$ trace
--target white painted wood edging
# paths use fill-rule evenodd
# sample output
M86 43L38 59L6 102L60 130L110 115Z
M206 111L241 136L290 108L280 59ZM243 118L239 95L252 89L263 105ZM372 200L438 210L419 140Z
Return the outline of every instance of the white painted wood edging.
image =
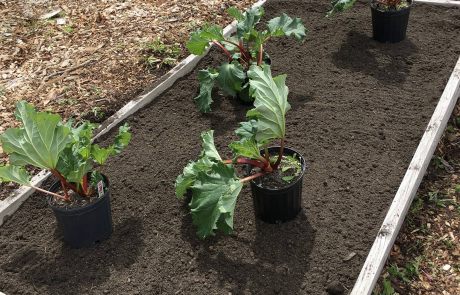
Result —
M460 0L414 0L414 3L427 4L437 5L441 6L452 7L459 7L460 9Z
M177 80L191 72L198 63L209 51L209 48L205 54L198 56L192 54L187 57L156 82L152 88L129 102L113 115L101 124L93 140L98 138L108 132L118 124L137 111L151 102L162 93L172 86ZM34 193L35 189L22 186L11 195L0 202L0 227L7 217L11 215L26 201L28 197ZM31 183L35 186L39 187L51 174L43 170L31 179ZM224 28L224 35L229 37L236 29L236 20ZM251 7L256 7L263 6L267 0L260 0Z
M460 94L460 56L447 84L415 153L381 227L373 244L358 278L350 295L367 295L371 294L401 227L408 210L426 171L436 147L441 137Z

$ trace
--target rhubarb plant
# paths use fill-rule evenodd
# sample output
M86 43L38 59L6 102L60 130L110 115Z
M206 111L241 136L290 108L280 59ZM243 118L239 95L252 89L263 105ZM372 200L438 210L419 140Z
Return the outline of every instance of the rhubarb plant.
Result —
M397 11L406 8L410 6L411 2L410 0L371 0L370 2L372 6L376 8L381 11ZM337 12L341 12L353 7L357 0L332 0L331 4L333 5L332 9L328 12L327 16L329 17Z
M231 37L225 37L223 33L223 28L217 25L207 25L193 33L186 46L192 54L203 55L212 43L216 46L225 54L227 61L223 63L216 69L210 68L199 71L198 78L200 82L200 89L199 94L195 99L197 106L200 111L205 113L211 111L212 97L212 92L215 81L225 94L234 97L238 96L242 100L248 102L253 102L253 94L249 91L250 89L247 72L252 65L270 64L268 56L264 50L264 46L268 40L274 37L291 36L299 40L304 40L306 36L306 30L300 18L294 19L283 13L283 14L268 21L266 30L261 31L257 30L256 26L264 15L264 11L262 7L252 8L242 12L232 6L227 12L237 21L236 35Z
M105 163L108 157L120 153L129 142L131 138L128 125L121 126L113 144L107 147L101 147L97 144L92 143L93 132L96 125L86 122L73 126L72 120L64 123L59 115L45 112L37 112L32 105L24 101L19 101L16 107L15 116L23 124L17 128L10 128L0 135L0 142L5 153L9 154L9 164L0 166L0 182L12 182L31 187L67 202L71 201L70 190L83 197L88 197L92 195L102 177L100 173L93 170L95 164L101 165ZM30 181L30 174L25 170L26 165L50 171L60 182L63 194L48 191L32 185Z
M248 111L247 115L248 121L240 123L240 127L234 131L240 140L232 142L229 146L233 153L232 159L223 159L218 152L214 143L213 130L201 133L202 150L198 160L190 162L183 170L182 174L177 177L175 185L177 198L183 198L187 191L191 190L191 200L189 204L191 211L193 222L198 228L197 234L202 239L214 234L215 230L220 230L227 234L233 230L233 220L236 201L244 183L273 172L278 169L283 158L283 153L286 131L286 113L290 108L288 101L288 88L285 84L286 75L281 75L273 78L269 65L258 66L253 64L248 72L250 79L250 87L255 97L254 108ZM249 165L256 169L249 176L239 177L235 165ZM279 155L269 155L267 147L275 141L280 141Z

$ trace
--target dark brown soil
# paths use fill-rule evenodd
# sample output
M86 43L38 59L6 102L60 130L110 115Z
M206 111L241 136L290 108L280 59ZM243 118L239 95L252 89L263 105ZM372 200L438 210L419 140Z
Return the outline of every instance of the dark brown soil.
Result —
M307 160L309 167L303 183L303 210L294 221L278 225L266 224L254 219L251 197L247 186L240 195L235 213L235 233L230 236L219 236L204 241L198 240L185 202L174 198L174 180L189 160L196 158L200 150L199 133L210 128L215 129L216 143L222 154L230 154L227 145L234 138L233 131L248 109L227 99L216 99L211 115L199 115L192 101L197 91L196 72L180 81L169 91L129 120L134 132L132 144L117 158L110 160L104 171L111 181L114 230L112 238L91 249L73 250L62 244L53 215L42 196L33 196L0 229L0 290L10 294L230 294L326 294L326 289L351 289L414 151L460 52L460 10L421 5L413 6L407 41L396 44L379 44L371 40L370 8L361 2L354 10L329 19L323 18L329 7L326 0L321 5L300 1L271 1L266 6L269 18L282 12L302 17L311 31L307 42L302 44L286 39L271 42L267 49L271 56L275 73L287 73L292 107L287 116L288 145L296 148ZM199 68L216 63L222 58L214 52L200 64ZM352 252L358 253L351 260L343 261Z

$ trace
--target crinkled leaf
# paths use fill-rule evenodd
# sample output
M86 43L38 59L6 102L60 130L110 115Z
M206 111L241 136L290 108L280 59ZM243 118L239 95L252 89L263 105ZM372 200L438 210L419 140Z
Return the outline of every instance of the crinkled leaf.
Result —
M241 190L243 185L236 176L234 168L226 165L221 162L213 165L208 173L199 173L193 186L191 187L193 192L190 204L193 222L198 228L197 234L201 239L214 234L214 230L219 229L227 233L231 232L233 228L233 216L237 198Z
M30 184L30 176L26 170L22 167L10 165L6 165L4 166L0 166L0 183L3 182L14 182L23 185L29 186Z
M210 106L213 101L212 98L212 90L214 85L214 81L219 75L216 70L212 69L205 70L200 70L198 75L198 79L200 82L200 92L198 96L194 98L195 101L199 110L204 113L210 112L211 110Z
M299 40L303 40L306 36L306 31L301 19L297 18L293 19L284 13L280 17L272 18L268 23L268 28L272 36L293 36Z
M252 66L248 72L251 87L254 91L254 95L255 99L254 103L255 109L249 114L258 116L256 140L259 142L266 142L270 140L284 138L285 136L285 114L291 108L287 100L288 92L288 88L285 84L286 75L282 75L272 78L270 66L264 64L262 67Z
M104 164L109 156L116 154L116 152L113 146L109 146L108 148L101 148L99 145L95 144L91 146L91 155L94 160L99 164Z
M197 55L202 55L208 47L210 42L214 40L220 41L224 40L223 30L220 26L214 25L207 25L201 29L196 31L192 33L190 40L187 42L186 46L190 53Z
M199 172L205 172L210 171L211 166L216 163L210 160L210 159L205 157L193 162L189 162L183 170L183 173L176 178L175 185L175 193L178 198L182 198L186 192L193 184Z
M356 0L334 0L330 3L334 6L333 7L327 14L328 17L332 15L337 12L341 12L350 8L355 4Z
M191 187L194 183L199 172L205 173L210 170L212 165L216 163L221 161L221 158L215 147L214 143L213 134L213 130L208 131L202 132L201 136L202 146L202 151L198 160L193 162L188 163L186 167L183 169L183 173L176 178L175 187L177 197L180 198L186 193L187 189Z
M217 81L221 89L227 94L231 96L236 96L241 90L244 82L246 78L246 74L245 74L242 66L236 62L231 63L226 63L222 64L219 68L219 74L217 78Z
M126 123L119 127L118 133L114 140L114 143L106 148L103 148L96 144L91 146L91 156L97 163L101 165L105 163L109 156L115 155L120 153L129 143L131 139L130 127Z
M51 114L44 112L36 112L33 106L24 101L22 101L17 104L15 115L24 124L19 128L11 128L6 131L0 136L0 140L4 151L10 155L10 161L13 165L22 166L29 164L42 169L55 169L61 152L71 140L69 128L61 123L61 119L59 115Z
M132 135L130 132L130 128L126 122L125 124L119 127L119 130L117 135L114 140L113 149L116 154L120 153L129 143L131 141Z
M201 157L206 157L212 160L219 161L223 160L222 159L217 150L214 143L214 139L213 134L214 134L214 130L210 130L201 133L202 146L202 150Z
M247 9L243 14L243 18L238 21L237 28L237 34L238 38L247 38L251 33L251 31L253 31L255 26L260 20L264 14L264 10L263 7L259 6L259 7Z
M74 151L77 146L71 146L63 150L60 157L58 162L57 169L64 177L67 181L75 183L80 183L84 175L88 173L93 167L91 163L86 156L82 156L79 152ZM87 150L86 147L81 150Z
M236 20L238 21L242 21L244 19L244 15L243 14L240 10L235 7L231 7L227 9L227 13L231 16Z
M243 157L253 159L258 159L261 157L260 154L260 149L256 143L254 138L246 138L239 141L235 141L230 144L229 146L232 150L234 154L234 158Z
M240 123L240 127L235 130L236 135L241 139L243 139L248 138L246 139L254 138L257 131L257 120L248 120L250 121Z

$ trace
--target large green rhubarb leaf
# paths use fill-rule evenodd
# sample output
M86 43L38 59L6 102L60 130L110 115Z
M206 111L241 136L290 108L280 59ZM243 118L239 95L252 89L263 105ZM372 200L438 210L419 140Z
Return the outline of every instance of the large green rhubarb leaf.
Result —
M187 166L183 169L183 173L176 178L175 187L176 195L178 198L182 198L186 192L194 183L197 177L200 172L206 172L210 170L213 165L222 160L214 144L213 133L213 129L208 131L202 132L201 136L202 146L202 151L198 160L193 162L188 163Z
M341 12L350 8L355 4L356 0L334 0L330 3L334 6L333 7L327 14L328 17L332 15L337 12Z
M214 234L214 230L219 229L229 234L233 229L233 216L237 198L241 190L243 185L236 176L234 168L220 162L212 166L208 173L200 172L192 188L192 200L190 204L192 214L193 222L198 228L197 234L201 239Z
M268 23L268 28L272 36L293 36L299 40L303 40L306 36L306 30L300 18L293 19L284 13L280 17L272 18Z
M202 55L209 46L209 43L215 40L220 41L224 40L223 32L222 28L216 25L209 25L204 27L200 30L193 32L190 39L187 43L186 46L190 53L197 55Z
M198 96L194 98L195 101L199 110L204 113L210 112L211 110L210 106L213 101L212 98L212 90L214 85L214 81L219 75L216 70L212 69L208 69L206 70L200 70L198 76L200 83L200 92Z
M10 155L10 161L12 165L23 166L29 164L44 169L55 169L60 155L66 146L71 140L69 128L61 123L61 119L59 115L42 112L36 112L32 105L24 101L17 103L16 117L22 122L23 126L19 128L11 128L6 131L0 136L0 140L4 151Z
M285 84L286 75L282 75L272 78L270 66L264 64L262 67L252 66L248 72L251 88L254 92L255 99L254 104L255 108L248 112L251 116L257 116L257 127L256 140L260 143L275 139L280 139L285 137L285 114L291 108L287 100L288 92L288 88Z
M219 73L217 79L217 81L221 89L227 94L234 97L241 91L244 82L246 78L243 68L237 61L232 63L226 63L222 64L219 68Z
M0 166L0 183L3 182L14 182L19 184L22 185L30 186L30 177L26 170L24 168L16 166L8 165L4 166Z

